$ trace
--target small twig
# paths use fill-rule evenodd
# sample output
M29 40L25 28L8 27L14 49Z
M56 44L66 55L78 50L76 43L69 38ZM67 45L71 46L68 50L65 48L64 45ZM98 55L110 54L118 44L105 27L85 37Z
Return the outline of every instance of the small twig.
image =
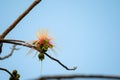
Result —
M77 67L69 68L63 64L58 60L52 57L46 53L43 53L51 59L57 62L63 67L67 70L73 70L77 69Z
M14 77L11 72L4 68L0 68L0 70L2 70L8 73L10 76Z
M105 79L119 79L120 80L120 76L106 75L59 75L57 76L45 76L38 79L33 79L36 80L47 80L60 79L67 79L80 78L78 79L82 78L86 78L84 79L89 78L91 79L92 78Z
M19 40L7 39L7 41L13 41L18 42L27 43L25 41Z
M25 41L19 40L8 39L4 39L4 41L14 42L23 43L27 43ZM3 40L3 39L2 38L2 40Z
M0 42L4 42L4 43L16 44L17 45L25 46L30 48L32 48L38 51L38 52L41 52L39 50L36 49L36 47L28 43L22 43L26 41L21 41L21 40L19 40L17 41L17 40L10 40L11 41L7 40L7 39L3 40L1 38ZM47 53L43 53L51 59L59 63L61 66L64 67L66 70L75 70L76 69L76 67L73 68L69 68L60 62L60 61L50 56L50 55L47 54ZM19 42L20 41L20 42Z
M10 57L10 55L11 57L13 53L16 48L15 49L16 45L17 44L14 44L9 54L4 56L5 57L0 57L0 60L3 60Z
M31 48L34 48L35 50L35 46L34 46L30 44L25 42L26 41L16 40L10 40L10 42L8 38L8 40L6 39L0 39L0 42L5 43L14 44L24 46Z

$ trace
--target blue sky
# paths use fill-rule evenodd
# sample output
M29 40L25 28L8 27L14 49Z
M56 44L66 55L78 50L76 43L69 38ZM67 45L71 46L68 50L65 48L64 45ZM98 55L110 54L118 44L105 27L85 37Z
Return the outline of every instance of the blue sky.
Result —
M26 54L29 50L30 49L23 47L19 46L17 47L21 49L19 51L15 51L15 53L8 59L1 61L0 67L2 67L6 68L11 71L15 69L17 69L21 75L21 80L34 78L45 75L74 74L101 74L120 75L120 69L119 71L120 66L119 59L120 61L119 55L120 57L120 4L120 0L58 0L42 0L42 2L35 7L16 27L16 28L11 31L9 35L8 34L6 38L13 39L17 39L24 40L28 42L37 39L36 36L36 32L41 29L48 29L50 33L51 36L55 38L54 42L55 42L56 47L55 49L57 53L56 56L53 52L49 51L47 53L61 61L62 63L69 67L72 67L77 66L77 70L73 71L68 71L64 69L64 68L54 61L50 59L46 56L44 62L43 60L43 65L42 72L40 72L41 67L41 63L38 59L37 56L33 58L33 57L36 52L32 52L29 56L26 56ZM4 0L0 1L0 35L22 12L35 0L18 0L20 1L12 0ZM9 48L13 45L9 45L9 46L5 44L3 48L3 52L1 56L3 56L8 53L10 49ZM8 79L9 75L6 73L2 71L0 71L0 80L3 79Z

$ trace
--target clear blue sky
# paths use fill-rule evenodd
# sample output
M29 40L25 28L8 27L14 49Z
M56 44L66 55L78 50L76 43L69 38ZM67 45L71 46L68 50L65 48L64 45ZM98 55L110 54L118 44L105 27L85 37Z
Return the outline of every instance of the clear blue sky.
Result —
M17 47L21 49L20 50L15 52L10 58L2 61L0 61L0 67L2 67L6 68L11 71L15 69L17 69L21 75L21 80L35 78L44 75L75 74L101 74L120 75L120 62L119 64L120 58L120 0L42 0L42 2L35 7L16 27L6 38L14 39L18 39L22 40L29 41L37 39L36 37L36 33L39 29L43 28L48 29L51 35L55 38L56 48L57 55L50 51L47 53L54 57L58 59L63 63L69 67L77 66L77 70L73 71L68 71L64 69L64 68L54 61L47 57L46 56L44 62L43 60L43 65L42 72L40 72L41 66L41 64L37 57L37 56L33 58L34 54L37 52L33 51L30 56L25 56L29 49L24 47L19 46ZM0 34L23 12L34 0L1 0L0 3ZM8 74L2 71L0 71L0 80L7 80L9 76ZM3 56L8 53L10 49L9 49L11 45L7 46L5 45L3 49L4 50L1 56Z

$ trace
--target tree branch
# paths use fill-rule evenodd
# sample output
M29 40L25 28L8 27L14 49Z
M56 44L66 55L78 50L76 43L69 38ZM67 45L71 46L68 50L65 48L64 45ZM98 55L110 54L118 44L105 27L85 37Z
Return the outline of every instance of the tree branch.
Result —
M60 79L58 80L63 79L67 79L80 78L78 79L82 78L86 78L84 79L89 78L91 79L92 78L105 79L119 79L120 80L120 76L106 75L59 75L57 76L45 76L38 79L33 79L36 80L47 80Z
M11 72L4 68L0 68L0 70L2 70L8 73L10 76L14 77Z
M13 53L16 48L15 49L16 45L14 44L9 54L2 57L0 57L0 60L3 60L10 57L10 55L11 57Z
M7 39L9 40L5 39L4 40L2 39L1 38L0 42L14 44L24 46L35 49L36 50L39 52L41 51L39 50L34 46L30 44L25 42L26 41L17 40L13 40ZM58 63L67 70L75 70L76 68L77 67L71 68L69 68L63 64L58 60L52 57L48 54L47 53L43 53L51 59L57 62Z
M41 0L35 0L22 14L8 27L0 36L1 39L4 39L7 34L14 28L15 28L16 25L29 13ZM0 54L2 51L2 45L4 44L0 43Z
M11 25L2 33L1 38L3 38L16 26L28 13L42 0L36 0L23 12Z
M25 46L30 48L34 48L35 50L38 50L34 47L36 46L34 46L30 44L25 42L26 41L18 40L13 40L7 39L9 40L5 39L0 39L1 44L2 43L6 43L18 45Z

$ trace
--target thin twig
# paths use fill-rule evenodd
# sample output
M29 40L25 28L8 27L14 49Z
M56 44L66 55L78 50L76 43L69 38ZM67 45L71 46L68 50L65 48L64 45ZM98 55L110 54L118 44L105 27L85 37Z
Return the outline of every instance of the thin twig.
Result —
M11 57L13 53L16 48L15 49L16 45L17 44L13 44L13 46L9 54L6 55L2 57L0 57L0 60L3 60L10 57L10 55Z
M17 40L10 41L6 39L4 40L1 39L0 42L13 44L24 46L35 49L36 50L39 52L41 51L39 50L34 46L28 43L20 43L25 41L21 41L19 39L18 41ZM58 60L52 57L46 53L43 53L51 59L57 62L58 63L67 70L75 70L76 68L77 67L71 68L69 68L63 64ZM20 41L21 42L18 42L19 41Z
M14 77L10 71L4 68L0 68L0 70L2 70L6 72L11 76Z
M28 43L24 42L26 41L17 40L19 41L15 40L10 40L10 42L8 38L8 40L6 39L0 39L0 42L5 43L14 44L24 46L31 48L34 48L35 50L35 46L32 45Z
M91 79L92 78L105 79L115 79L120 80L120 76L106 75L59 75L57 76L45 76L38 79L33 79L36 80L47 80L60 79L67 79L80 78L78 79L82 78L86 78L84 79L89 78Z
M63 67L67 70L73 70L77 69L77 67L69 68L62 63L58 60L52 57L46 53L43 53L51 59L57 62Z
M25 41L19 40L7 39L7 41L13 41L18 42L27 43Z

